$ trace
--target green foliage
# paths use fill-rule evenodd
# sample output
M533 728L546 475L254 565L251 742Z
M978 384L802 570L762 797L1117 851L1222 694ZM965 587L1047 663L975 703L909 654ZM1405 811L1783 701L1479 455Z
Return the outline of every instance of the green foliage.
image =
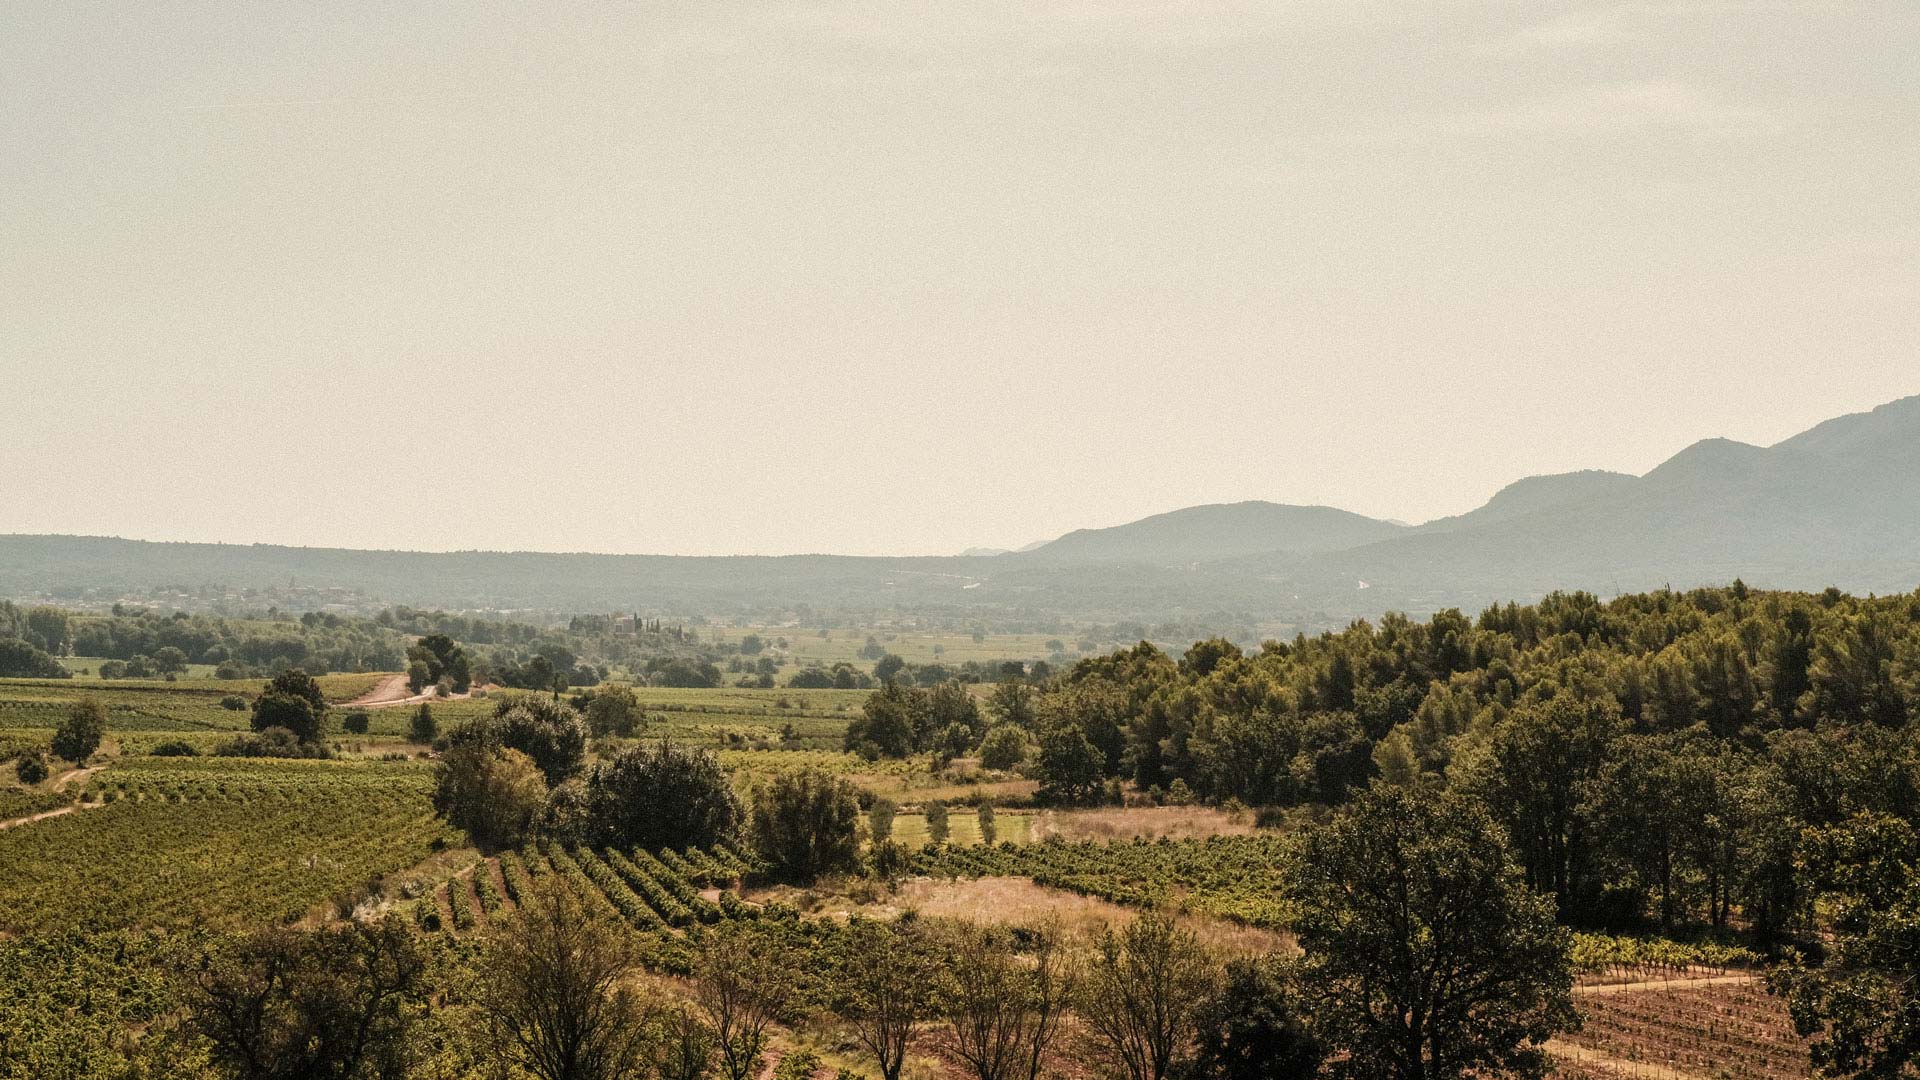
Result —
M1311 1080L1318 1075L1327 1052L1320 1038L1311 1030L1307 1008L1285 965L1272 958L1230 960L1222 983L1204 1002L1196 1019L1197 1037L1191 1076L1203 1080Z
M1920 871L1920 831L1907 822L1884 814L1864 813L1808 836L1808 852L1834 911L1832 952L1819 968L1796 964L1777 970L1769 987L1786 999L1797 1029L1804 1036L1818 1036L1811 1052L1823 1075L1857 1080L1908 1077L1920 1066Z
M18 638L0 636L0 677L63 679L72 677L65 667L45 651Z
M75 703L66 720L55 732L51 742L51 748L54 754L79 766L84 766L93 753L97 751L106 731L107 719L106 710L97 699L88 697Z
M1289 877L1289 893L1298 910L1294 926L1305 955L1299 973L1318 1022L1345 1054L1335 1067L1343 1075L1411 1080L1481 1074L1544 1076L1547 1061L1538 1044L1578 1023L1571 996L1570 935L1555 925L1551 899L1531 891L1508 855L1500 828L1471 800L1453 795L1417 794L1383 785L1367 793L1328 824L1307 831Z
M754 790L751 833L755 849L776 874L805 881L823 873L851 869L857 862L859 807L854 786L843 778L818 769L808 768L780 774Z
M589 698L585 710L586 719L591 733L598 738L611 736L625 738L634 736L644 725L645 715L637 695L631 687L609 685L597 689Z
M677 747L664 740L653 747L632 747L596 765L586 780L583 838L593 845L654 850L665 848L710 847L738 836L744 813L723 771L711 753Z
M46 780L49 774L48 764L44 753L36 749L25 752L19 755L14 764L15 773L19 781L23 784L31 785L38 784Z
M408 737L411 742L418 744L430 744L438 737L438 724L429 703L423 701L412 713L409 722Z
M278 727L291 731L302 743L319 743L326 737L328 704L318 684L301 669L291 668L275 676L253 704L251 726L256 732Z
M228 946L208 951L187 975L188 1026L209 1045L216 1074L242 1080L270 1080L325 1076L346 1080L378 1080L405 1075L417 1049L409 1036L425 1007L429 960L407 925L396 915L377 922L352 921L315 931L271 929L253 933Z
M979 752L982 767L989 769L1008 771L1018 768L1025 760L1027 753L1027 737L1023 729L1010 723L1004 723L989 730L980 745Z
M472 742L456 742L435 765L436 781L433 803L453 827L464 830L476 845L489 850L519 846L530 837L536 820L546 806L548 791L543 775L530 758L514 748L499 748Z

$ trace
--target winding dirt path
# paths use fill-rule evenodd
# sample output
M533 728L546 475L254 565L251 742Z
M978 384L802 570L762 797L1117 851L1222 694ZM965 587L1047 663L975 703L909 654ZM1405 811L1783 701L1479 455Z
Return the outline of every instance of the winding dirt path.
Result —
M70 770L55 780L51 787L53 791L64 791L71 783L82 782L105 767L101 765Z
M412 694L408 686L408 676L402 672L383 677L372 689L352 700L335 704L331 708L340 709L369 710L395 707L426 702L468 699L472 691L440 697L431 691L419 694Z
M73 803L65 806L20 818L0 822L0 831L62 816L81 810L97 808L107 804L103 803Z

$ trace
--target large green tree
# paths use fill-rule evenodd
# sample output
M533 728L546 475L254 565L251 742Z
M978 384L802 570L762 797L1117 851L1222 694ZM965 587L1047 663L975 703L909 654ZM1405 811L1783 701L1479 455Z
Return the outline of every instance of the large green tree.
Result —
M1354 1080L1443 1080L1470 1075L1544 1076L1547 1062L1540 1044L1578 1023L1571 996L1570 935L1555 924L1552 899L1532 891L1507 851L1504 832L1474 800L1457 794L1414 792L1377 785L1330 822L1305 833L1289 873L1289 892L1298 912L1295 925L1305 956L1299 968L1301 988L1318 1028L1343 1052L1333 1068Z

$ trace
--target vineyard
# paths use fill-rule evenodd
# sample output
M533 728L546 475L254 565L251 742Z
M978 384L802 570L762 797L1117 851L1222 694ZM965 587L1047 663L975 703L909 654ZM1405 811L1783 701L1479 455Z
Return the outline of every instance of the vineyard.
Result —
M91 809L0 833L0 930L18 933L239 925L297 920L310 910L420 861L451 838L429 804L430 770L402 764L172 759L123 763L93 778L87 792L98 800Z
M1005 841L990 848L943 845L928 847L908 860L910 873L936 877L1021 876L1050 887L1131 906L1162 907L1270 928L1284 928L1287 906L1278 898L1284 841L1275 836L1216 836L1201 840L1044 842L1022 845Z
M591 907L615 915L640 931L668 932L759 914L760 908L743 902L731 887L746 875L764 867L757 857L735 845L683 851L603 850L545 845L519 852L504 852L495 860L482 860L415 902L415 919L425 929L464 933L503 910L519 905L533 879L555 874ZM702 895L708 889L718 889L716 899Z

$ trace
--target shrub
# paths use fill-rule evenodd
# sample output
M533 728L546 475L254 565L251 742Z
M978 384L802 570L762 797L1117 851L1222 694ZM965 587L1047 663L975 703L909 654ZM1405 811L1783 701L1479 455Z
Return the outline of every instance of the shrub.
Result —
M161 742L155 745L149 752L152 756L167 757L188 757L197 756L197 752L193 746L184 741L175 739Z
M409 742L430 745L438 735L438 726L429 705L423 701L414 713L409 722Z
M323 758L330 755L323 744L304 742L293 732L284 728L273 727L257 732L240 735L214 749L215 756L238 757Z
M1016 769L1025 761L1027 754L1027 737L1019 727L1009 724L1001 724L990 730L981 745L979 754L982 768L1005 771Z
M243 711L247 709L249 704L246 698L237 694L229 694L222 697L220 703L221 707L230 711Z
M348 713L343 717L342 726L345 731L351 734L360 735L366 734L369 728L370 718L368 712L357 710Z
M49 774L49 770L45 754L36 748L22 754L15 763L15 771L20 782L24 784L37 784L45 780Z

